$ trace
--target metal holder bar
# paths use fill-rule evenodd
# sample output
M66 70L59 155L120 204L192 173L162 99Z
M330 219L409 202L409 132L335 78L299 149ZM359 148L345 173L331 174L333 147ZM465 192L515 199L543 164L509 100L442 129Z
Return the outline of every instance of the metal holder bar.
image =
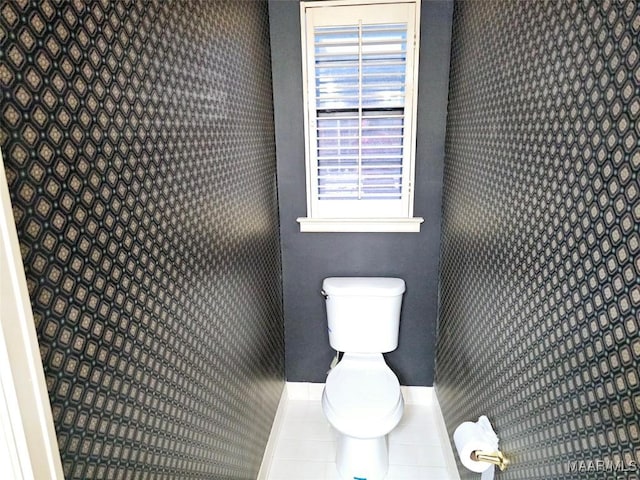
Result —
M473 461L484 462L490 463L496 465L501 470L499 471L504 471L508 466L510 462L500 451L488 452L476 450L471 453L470 457Z

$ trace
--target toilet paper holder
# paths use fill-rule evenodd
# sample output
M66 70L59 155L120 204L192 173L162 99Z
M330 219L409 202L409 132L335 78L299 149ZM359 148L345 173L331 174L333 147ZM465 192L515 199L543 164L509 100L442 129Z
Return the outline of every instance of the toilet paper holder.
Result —
M485 462L490 463L497 466L501 470L499 471L503 471L509 466L509 461L502 452L498 450L493 452L489 452L478 450L476 450L471 452L470 456L471 460L479 462Z

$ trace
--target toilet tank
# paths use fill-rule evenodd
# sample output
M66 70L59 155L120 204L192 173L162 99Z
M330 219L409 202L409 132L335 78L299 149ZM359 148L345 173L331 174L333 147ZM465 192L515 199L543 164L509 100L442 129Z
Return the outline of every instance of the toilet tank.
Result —
M336 351L358 353L384 353L397 349L402 296L405 290L405 283L402 279L385 277L331 277L324 279L322 287L326 302L329 339L330 344Z

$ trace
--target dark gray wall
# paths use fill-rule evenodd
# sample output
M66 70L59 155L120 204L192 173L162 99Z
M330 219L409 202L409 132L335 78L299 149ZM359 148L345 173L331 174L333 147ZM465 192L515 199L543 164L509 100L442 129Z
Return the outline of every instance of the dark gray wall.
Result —
M2 98L0 138L58 440L66 479L122 478L255 480L284 383L284 354L274 132L269 54L268 10L266 2L202 1L132 2L18 2L0 1L0 82Z
M402 314L398 349L385 357L404 385L431 385L433 381L434 343L437 303L437 282L439 250L441 198L452 6L450 1L425 1L422 7L416 173L415 215L425 217L421 233L300 233L296 218L306 215L305 173L299 5L297 1L276 1L269 2L277 158L283 268L286 353L285 360L287 381L324 382L333 353L328 342L325 310L320 291L322 279L328 276L399 276L407 282Z
M502 448L513 463L498 479L638 479L640 470L640 167L640 5L636 2L603 2L599 0L548 2L478 1L456 1L453 32L443 208L440 327L438 340L436 389L450 434L462 422L488 414L500 436ZM478 475L460 467L462 479L478 479Z

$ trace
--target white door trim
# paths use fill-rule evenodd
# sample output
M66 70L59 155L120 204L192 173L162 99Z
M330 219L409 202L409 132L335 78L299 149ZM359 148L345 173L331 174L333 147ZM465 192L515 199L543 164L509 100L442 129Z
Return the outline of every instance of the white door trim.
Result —
M0 449L4 450L0 455L3 470L0 475L17 479L64 479L63 472L38 344L35 327L11 204L2 155L0 151Z

